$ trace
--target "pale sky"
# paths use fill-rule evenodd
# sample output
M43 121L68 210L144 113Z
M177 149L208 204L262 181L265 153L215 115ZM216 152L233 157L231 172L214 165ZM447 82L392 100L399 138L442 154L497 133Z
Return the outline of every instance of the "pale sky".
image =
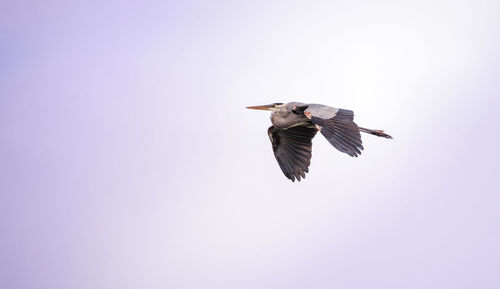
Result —
M107 289L146 288L192 289L197 288L416 288L500 288L500 216L499 173L500 119L497 111L500 104L500 1L254 1L247 3L228 1L10 1L0 4L0 288L100 288ZM336 151L319 133L314 140L310 172L304 181L292 183L283 175L273 155L266 129L271 125L268 112L245 110L245 106L294 101L317 103L353 110L359 126L387 130L393 141L363 134L364 152L356 159Z

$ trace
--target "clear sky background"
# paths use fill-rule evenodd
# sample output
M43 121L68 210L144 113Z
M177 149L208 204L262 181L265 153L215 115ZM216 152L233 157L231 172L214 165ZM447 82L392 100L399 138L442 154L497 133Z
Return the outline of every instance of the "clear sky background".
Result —
M454 288L500 288L500 137L500 32L500 2L495 0L424 1L2 1L0 11L0 287L29 289L226 288ZM273 156L267 133L269 113L247 110L244 106L290 101L313 102L354 110L358 125L387 130L395 139L389 140L363 135L365 151L356 160L335 150L320 134L314 140L310 173L304 181L292 183L284 177Z

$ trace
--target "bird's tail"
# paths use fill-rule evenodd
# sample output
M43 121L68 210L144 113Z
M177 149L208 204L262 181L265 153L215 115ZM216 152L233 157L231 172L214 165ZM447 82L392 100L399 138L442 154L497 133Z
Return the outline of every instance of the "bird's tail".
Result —
M362 132L374 135L381 137L392 139L392 136L389 135L383 132L385 131L381 130L376 130L370 129L359 127L359 131Z

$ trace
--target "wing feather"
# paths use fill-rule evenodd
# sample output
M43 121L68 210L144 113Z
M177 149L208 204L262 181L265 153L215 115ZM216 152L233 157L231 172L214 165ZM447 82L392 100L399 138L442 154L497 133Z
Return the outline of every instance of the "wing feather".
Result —
M353 121L354 115L351 110L339 109L338 110L333 117L326 119L316 116L314 110L310 111L311 115L310 118L312 123L320 127L320 130L323 135L336 149L353 157L360 155L363 149L361 137L357 124ZM319 115L324 116L324 113Z
M284 130L278 129L273 126L269 127L268 134L271 141L274 154L279 165L286 177L293 181L296 179L299 181L303 178L308 171L312 154L312 139L317 132L316 126L308 125L302 125L289 128Z

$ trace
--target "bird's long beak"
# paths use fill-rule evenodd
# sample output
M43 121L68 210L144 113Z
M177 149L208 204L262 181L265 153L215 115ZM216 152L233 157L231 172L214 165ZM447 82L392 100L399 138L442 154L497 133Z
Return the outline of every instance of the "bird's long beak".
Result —
M269 104L267 105L251 106L246 107L246 108L251 109L262 110L275 111L276 109L276 104Z

